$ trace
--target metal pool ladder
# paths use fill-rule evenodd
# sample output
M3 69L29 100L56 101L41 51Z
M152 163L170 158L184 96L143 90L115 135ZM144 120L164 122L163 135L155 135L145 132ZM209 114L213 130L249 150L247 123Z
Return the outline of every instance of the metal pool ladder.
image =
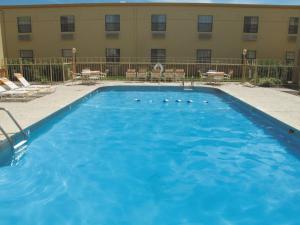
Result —
M26 144L28 140L28 136L25 131L24 131L20 125L13 116L7 109L0 107L0 111L4 111L10 118L18 128L20 131L23 137L23 140L15 144L13 140L3 128L4 127L0 126L0 131L3 133L9 144L12 149L13 150L17 150L19 149Z
M190 79L191 83L190 88L186 87L185 82L184 78L182 81L182 85L185 91L186 90L192 90L194 86L194 77L192 74L191 81Z

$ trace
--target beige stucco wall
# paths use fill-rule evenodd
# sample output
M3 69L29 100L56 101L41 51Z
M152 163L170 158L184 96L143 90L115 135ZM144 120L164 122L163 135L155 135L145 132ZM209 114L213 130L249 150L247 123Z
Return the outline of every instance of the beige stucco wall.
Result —
M82 5L56 7L21 8L4 8L5 26L5 32L7 43L7 57L19 57L19 49L33 49L35 57L54 57L61 56L61 49L76 47L79 51L78 56L105 57L105 48L121 48L121 57L149 57L151 48L166 48L168 57L183 57L196 58L196 49L212 49L212 58L240 58L243 47L257 52L257 58L269 58L284 59L286 51L299 51L300 46L299 42L288 42L288 25L289 17L300 17L300 7L282 7L233 6L190 4L179 5L171 4L99 4L91 6ZM257 41L244 41L242 37L244 16L259 16L259 29ZM214 20L212 38L208 40L199 39L197 29L197 15L214 15ZM121 14L121 30L118 39L106 38L104 18L106 14ZM32 41L18 41L16 16L32 16ZM60 15L75 15L75 40L67 41L61 40ZM165 38L153 38L151 31L151 14L167 14L167 30Z

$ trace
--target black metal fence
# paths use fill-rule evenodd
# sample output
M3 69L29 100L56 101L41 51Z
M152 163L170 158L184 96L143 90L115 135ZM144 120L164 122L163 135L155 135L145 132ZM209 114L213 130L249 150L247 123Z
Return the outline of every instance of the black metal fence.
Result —
M245 81L267 77L271 77L279 79L284 83L291 84L299 84L299 71L295 65L287 64L277 60L253 60L244 62L239 59L213 59L209 62L201 63L191 59L177 59L167 59L163 64L164 69L184 69L187 79L201 80L201 74L205 73L210 70L220 71L226 73L231 73L230 81ZM5 59L3 63L4 67L6 68L10 79L15 80L13 73L22 73L26 79L32 82L48 83L59 82L64 82L72 79L73 60L70 58L43 58L41 59L33 59L29 60L19 59ZM106 80L126 80L126 73L128 69L135 69L136 71L145 70L151 72L155 64L151 63L151 59L147 58L122 58L120 62L116 62L112 63L106 62L105 58L76 58L76 70L79 74L84 69L98 70L107 73Z

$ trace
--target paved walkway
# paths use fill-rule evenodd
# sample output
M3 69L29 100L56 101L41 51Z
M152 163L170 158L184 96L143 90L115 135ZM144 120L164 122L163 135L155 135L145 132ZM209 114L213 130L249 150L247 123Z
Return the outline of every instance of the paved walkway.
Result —
M288 93L282 91L277 89L256 87L251 88L240 85L234 84L226 85L220 87L220 89L233 96L251 105L260 110L281 121L299 130L300 130L300 96L298 96Z
M101 86L118 85L146 85L177 86L182 84L159 83L159 84L124 82L103 82L103 83L91 86L77 85L72 86L58 85L55 93L34 100L26 103L8 103L0 102L0 106L8 109L15 117L19 122L23 128L25 128L41 120L67 105L73 102ZM283 92L279 90L267 88L251 88L236 84L226 84L218 87L216 87L239 99L274 117L295 128L300 130L300 96L297 96ZM14 134L18 130L3 112L0 112L0 117L1 125L4 129L8 130L9 134ZM0 134L0 141L4 136ZM202 84L196 84L197 86Z

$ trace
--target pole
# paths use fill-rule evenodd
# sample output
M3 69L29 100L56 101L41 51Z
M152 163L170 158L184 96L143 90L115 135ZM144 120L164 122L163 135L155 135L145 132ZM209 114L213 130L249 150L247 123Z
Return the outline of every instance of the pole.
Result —
M246 80L246 73L245 75L246 71L246 61L247 49L243 49L243 54L242 52L243 58L243 65L241 66L243 66L242 70L243 68L242 81L243 82L247 81Z
M74 48L72 50L72 79L74 80L76 76L76 54L77 50L78 49Z

